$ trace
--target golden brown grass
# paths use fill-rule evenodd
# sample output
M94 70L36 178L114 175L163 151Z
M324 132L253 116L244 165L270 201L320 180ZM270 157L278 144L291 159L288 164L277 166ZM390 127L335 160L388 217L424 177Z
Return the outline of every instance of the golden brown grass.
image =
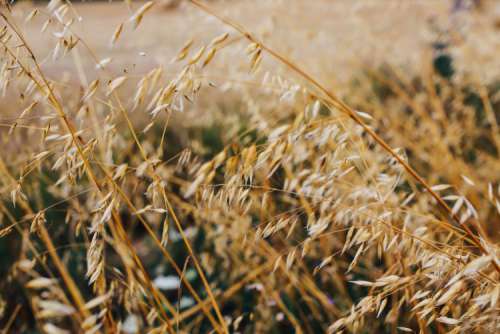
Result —
M2 118L0 162L0 252L9 258L2 262L0 313L4 332L77 333L278 332L317 333L417 332L422 333L496 333L499 329L500 268L497 230L500 223L499 102L498 82L483 82L470 73L440 74L433 54L423 60L423 73L408 73L399 67L359 65L352 84L342 88L342 98L290 59L241 25L198 0L188 2L222 25L225 32L206 41L188 40L178 52L169 71L160 66L141 74L109 70L112 58L99 54L71 27L80 19L71 2L52 0L46 9L35 9L24 20L43 17L42 30L53 35L56 41L49 59L41 58L28 42L20 22L8 6L2 7L0 84L14 114ZM108 33L111 46L121 42L130 30L141 28L156 3L129 4L131 16ZM45 73L44 63L71 60L81 83ZM93 62L95 75L84 68L83 59ZM199 122L185 125L185 113ZM211 67L227 69L225 73L211 71Z

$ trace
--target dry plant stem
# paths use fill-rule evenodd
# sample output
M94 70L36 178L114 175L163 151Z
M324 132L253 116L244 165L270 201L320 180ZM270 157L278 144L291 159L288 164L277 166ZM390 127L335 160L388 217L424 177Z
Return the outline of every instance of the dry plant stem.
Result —
M78 48L74 48L72 51L73 56L76 68L80 78L81 83L86 87L88 86L88 80L83 67L80 55L78 51ZM101 127L97 118L96 113L95 107L93 102L90 102L89 105L90 112L89 112L94 130L98 139L101 139L103 136ZM103 145L102 140L98 140L101 156L105 157L105 148Z
M389 229L399 234L403 235L420 242L435 251L444 255L454 262L466 264L465 260L452 254L428 241L407 231L396 226L381 219L377 219L377 223L384 225ZM276 258L281 255L268 243L261 239L263 255L272 254ZM182 205L194 215L199 215L200 213L193 207L187 203L183 203L179 198L177 201L179 205ZM310 291L321 301L325 301L324 306L328 308L330 307L327 300L322 299L325 296L318 296L314 289ZM497 282L482 272L478 273L484 278L493 283ZM282 265L280 265L286 275L290 275L289 271ZM457 234L460 239L465 239L464 236L453 230L450 231ZM267 188L265 189L270 189L279 191L279 189ZM295 278L291 277L291 282L293 282ZM333 310L333 312L338 314L340 313ZM249 231L251 234L253 231Z
M458 227L449 223L450 222L433 219L430 221L437 224L455 235L460 239L466 240L470 243L474 243L471 239L467 237L467 234L462 233L463 231ZM307 201L307 196L305 196L299 192L294 191L288 193L296 195L300 198L301 202L308 214L312 213L310 205ZM254 189L260 189L268 191L274 191L281 192L284 190L277 188L270 187L266 187L250 186ZM185 181L174 177L170 180L182 186L189 183ZM440 249L434 245L428 244L432 248L448 256L453 257L444 251ZM405 232L406 235L427 244L427 243L419 238L407 232ZM286 172L288 177L291 175L289 169L284 166ZM194 214L196 210L194 208L188 207ZM179 200L178 204L182 205L187 204ZM399 229L395 230L399 233ZM230 146L226 146L225 149L226 149ZM261 220L265 220L263 217ZM318 98L317 96L314 97Z
M498 152L500 152L500 129L498 125L493 107L489 98L487 89L482 84L478 82L476 85L486 114L486 116L491 127L491 134L494 140L495 146Z
M162 317L167 323L169 332L172 329L168 322L168 318L166 314L163 310L162 304L165 304L168 309L175 315L175 310L169 302L165 299L163 295L157 292L157 290L152 283L146 271L142 265L141 261L133 250L130 240L124 231L120 221L120 217L113 212L113 219L118 222L116 228L112 222L109 225L115 238L118 236L122 239L126 246L130 251L130 253L139 267L150 290L153 291L153 303L157 304L161 312ZM81 81L84 86L88 86L88 81L83 68L78 50L76 47L72 53L79 76ZM89 106L93 126L98 138L102 138L102 132L95 114L95 108L92 103ZM105 148L100 144L99 145L101 155L104 156ZM128 276L132 277L132 271L126 266Z
M167 325L167 329L170 333L174 332L172 324L163 308L163 303L171 313L175 316L177 311L175 309L162 294L158 292L158 289L154 285L151 280L136 252L132 251L134 249L132 243L130 239L123 228L123 225L120 223L115 224L111 223L110 228L116 240L123 240L126 246L142 274L144 282L148 287L149 291L153 292L153 303L155 303L159 309L161 314ZM118 222L120 218L113 211L113 218ZM127 269L128 271L133 272L133 268L132 270Z
M137 209L123 191L114 181L108 173L100 163L99 165L107 179L111 180L116 188L119 194L125 202L125 203L134 215L135 214L162 253L163 255L174 269L188 289L191 294L196 301L200 304L202 301L190 283L182 274L181 270L172 257L162 245L160 241L153 230L149 225L144 219L141 214L139 214ZM216 330L220 330L218 324L210 313L210 312L203 304L201 308Z
M466 223L461 224L458 216L452 212L452 210L448 205L414 169L402 158L373 130L356 114L356 112L318 82L306 72L286 58L264 44L238 24L220 15L210 8L197 0L188 0L192 3L207 13L215 17L225 24L232 27L244 36L250 41L257 44L263 50L298 74L326 96L324 101L330 106L338 109L348 115L359 125L386 151L403 166L403 167L417 182L421 184L430 195L436 200L440 207L446 211L448 215L460 225L472 239L474 244L483 254L488 255L488 252L481 243L479 239L467 225ZM500 266L493 260L493 264L497 272L500 273ZM484 239L486 236L480 236Z
M299 260L299 266L305 270L300 275L288 269L283 262L280 261L277 269L279 269L288 280L293 287L304 297L309 295L316 298L323 307L331 314L338 318L342 315L341 311L334 305L329 302L327 296L319 289L311 278L309 273L303 263ZM270 253L271 258L268 262L271 267L275 267L276 263L283 255L276 251L274 247L266 240L260 239L255 244L257 254L261 254L262 258L268 258ZM318 313L318 306L314 302L310 302L309 297L304 299L312 311L314 317L316 317ZM252 230L248 232L253 239L257 239ZM235 259L236 262L239 259Z
M428 332L427 326L426 326L424 321L421 316L417 313L416 312L415 317L416 317L420 332L420 333L425 334L429 333ZM416 294L415 293L414 289L415 290L414 286L411 286L410 284L409 289L410 290L412 295ZM406 267L404 267L405 272L405 276L408 276L412 274L412 273L408 271ZM417 303L414 299L414 301L411 301L411 304L414 308ZM405 261L404 258L400 260L403 262Z
M148 233L153 239L155 243L159 248L167 260L173 267L180 276L181 274L181 270L170 255L161 244L160 240L156 237L155 233L146 221L144 220L130 200L120 187L113 179L103 164L96 160L97 165L101 170L108 181L115 189L133 214L137 216L139 220L146 229ZM201 300L194 289L189 282L181 276L188 289L195 299L200 304ZM112 213L112 217L117 220L117 225L120 230L123 230L122 235L124 238L128 238L119 221L119 217L113 209ZM219 326L208 310L204 307L202 309L217 330ZM129 246L132 255L136 261L139 261L133 249ZM163 309L160 307L160 313L164 313ZM143 268L141 264L138 262L139 268ZM147 275L144 271L143 273L147 279ZM155 293L156 289L152 289L153 293ZM158 300L156 296L154 300ZM128 244L131 244L129 239ZM171 330L171 327L166 328ZM175 314L175 309L173 313Z
M305 295L308 293L316 298L322 306L337 317L340 317L342 313L336 306L332 304L328 301L328 297L324 295L322 291L318 289L316 285L309 276L306 270L304 273L304 277L297 275L286 268L285 264L281 260L278 267L282 272L289 280L301 293ZM282 255L278 252L265 240L261 240L258 245L260 249L256 250L261 253L264 257L267 254L272 254L275 259L279 259ZM303 288L301 284L305 285Z
M329 303L328 299L307 274L303 277L298 277L292 272L286 269L286 268L282 262L279 267L285 276L287 276L291 284L295 286L302 293L306 294L307 291L319 300L323 307L329 310L333 314L340 317L341 313L335 306ZM256 244L257 252L261 254L266 259L271 253L272 259L268 265L274 266L278 258L282 255L277 251L265 240L261 240ZM180 205L184 204L184 207L192 214L196 216L200 216L200 212L196 210L196 208L187 203L182 203L182 199L177 199ZM254 230L249 230L248 232L251 237L255 238ZM300 286L304 283L304 287Z
M41 226L40 230L40 234L43 241L46 245L48 249L49 254L59 271L78 308L84 319L91 315L85 307L85 303L74 281L71 277L64 264L58 255L48 232L44 226Z
M295 329L296 333L304 333L299 322L295 316L289 311L287 307L283 302L280 296L272 286L271 287L270 281L267 276L265 276L259 273L256 278L258 281L262 282L263 290L263 298L267 298L270 296L272 297L278 306L283 312L286 316ZM243 266L243 263L238 264ZM237 259L234 260L237 261Z
M45 85L48 89L49 98L63 120L69 133L72 135L73 141L85 165L87 174L97 188L102 197L102 189L95 175L91 169L88 161L84 155L80 145L79 144L81 139L75 135L73 127L67 118L59 102L52 91L36 60L34 54L29 47L22 36L10 22L7 17L2 14L3 17L21 40L29 53ZM168 324L168 318L163 309L155 288L154 288L136 254L133 251L131 252L142 271L149 284L159 308ZM118 215L113 209L113 217L117 223L118 226L121 226ZM126 234L122 233L122 238L126 238L128 242L129 248L131 250L133 249L129 240ZM30 76L37 85L42 89L44 88L31 76ZM172 331L172 326L169 325L167 330ZM109 227L113 227L111 223ZM25 72L29 73L26 69ZM18 63L22 66L20 62Z
M141 222L146 228L148 232L169 262L180 276L180 270L175 262L165 250L149 225L138 215ZM146 155L139 141L131 123L126 113L116 92L113 95L118 103L120 112L122 112L135 141L139 148L141 153L146 160L147 161ZM105 175L107 180L118 190L122 198L126 200L128 206L135 212L138 212L131 204L126 195L105 169L102 164L98 163L99 166ZM219 326L206 307L202 306L202 309L207 317L214 326L217 332L221 332ZM181 277L186 286L197 302L202 302L198 295L189 282ZM87 44L79 37L78 38L90 54L96 63L98 63L98 59ZM181 226L179 225L178 227L184 237L184 240L187 241L184 234ZM153 176L157 177L154 170L153 168ZM175 310L171 309L170 311L175 314ZM165 125L165 130L168 123L168 119ZM204 277L203 271L200 276ZM212 304L216 301L212 299ZM211 292L209 291L209 297Z
M64 264L59 260L56 264L58 268L74 299L79 309L81 304L78 300L79 296L81 297L79 290L73 290L77 287L72 280L68 275L67 270L65 273L60 270L66 268L61 267L57 264ZM50 236L43 225L40 228L46 231L45 235L42 239L49 249L49 252L52 257L56 256L57 258L57 253L51 251L51 248L54 248L54 246L47 243L51 241ZM99 184L95 176L92 171L86 168L87 175L89 175L89 178L93 181L99 192L102 196L101 186ZM168 322L168 319L156 294L155 289L152 289L153 294L158 304L158 308L160 311L160 313L164 315L164 319ZM61 118L68 122L68 130L73 136L73 138L77 138L75 137L71 125L67 119L65 115ZM79 148L78 152L82 154L81 156L83 161L87 161L84 155L83 156L83 151L75 140L74 142L78 149ZM51 101L58 101L50 90L49 97L52 97L54 99ZM115 212L113 212L113 217L115 220L117 216ZM37 85L39 85L37 81L31 76L30 76ZM168 326L167 330L172 331L171 326ZM88 161L85 166L89 166ZM43 73L40 73L42 77L43 77ZM152 286L152 282L148 285ZM36 60L33 56L33 58L36 63ZM144 276L147 278L147 275ZM142 268L142 266L139 267Z
M81 157L87 174L97 189L100 195L103 196L101 187L85 155L81 146L81 139L77 136L62 107L51 88L40 67L33 52L22 35L8 17L2 11L0 14L4 20L15 33L29 54L47 90L48 98L56 110L60 117L61 121L71 136L78 153ZM79 291L59 258L59 260L56 264L59 270L64 269L61 273L79 309L84 305L83 299ZM42 92L46 92L43 87L24 66L5 44L4 45L12 57L13 57L39 88ZM156 301L159 303L158 308L163 315L164 313L164 318L167 323L169 332L173 333L173 329L157 296L156 289L150 291L152 291ZM42 224L41 228L45 230L45 236L49 238L47 240L42 234L42 238L45 243L50 242L47 246L52 256L58 258L49 235ZM90 315L87 310L83 309L84 318ZM113 211L113 216L117 217L117 213ZM54 248L54 253L50 250ZM61 269L59 264L63 265Z
M17 316L17 315L21 309L22 306L18 304L10 316L6 324L2 330L0 332L2 334L8 334L10 328L14 322Z
M328 302L328 298L317 288L315 283L310 280L307 270L302 273L302 275L296 273L288 269L282 261L280 261L277 269L279 269L290 282L293 287L296 288L309 307L314 317L317 319L318 309L319 305L315 305L314 302L310 302L311 296L315 297L319 302L319 304L336 317L338 318L342 316L341 311L335 307L335 306ZM273 260L271 265L275 266L277 261L282 257L266 240L262 240L257 245L257 252L262 254L263 258L268 254L272 254ZM300 261L300 265L302 268L302 264Z
M51 278L56 278L52 271L42 259L42 253L41 255L33 244L30 238L28 236L27 240L28 246L38 260L40 264L46 272ZM22 235L22 230L18 224L15 224L15 219L3 204L0 204L1 210L13 224L10 226L14 226L18 232L18 233ZM21 199L20 204L23 208L31 217L34 215L33 211L29 205L29 204L22 200ZM5 166L4 163L0 156L0 167L4 172L7 177L15 181L14 177L10 173ZM69 301L63 293L63 297L66 302L70 302Z
M373 86L370 79L342 86L333 78L328 87L290 60L291 56L263 48L258 34L249 33L231 20L241 34L224 25L225 32L191 56L198 39L180 53L182 72L170 71L160 64L151 69L129 71L130 55L122 54L120 45L110 54L97 54L71 30L73 21L71 3L54 1L47 13L30 22L39 9L35 8L25 21L29 32L41 20L58 41L51 53L55 68L70 61L75 73L50 75L50 56L36 59L22 40L20 18L5 10L5 16L12 21L2 28L4 59L0 66L0 88L9 99L6 109L4 139L15 143L14 152L6 149L7 166L0 160L0 221L0 234L8 249L20 248L15 259L8 261L7 287L16 284L22 308L9 330L28 328L41 332L85 331L115 333L134 318L136 331L154 333L255 331L352 332L376 330L433 332L494 332L498 322L499 274L493 267L497 245L480 237L483 233L470 223L496 223L500 190L495 179L488 180L497 164L490 150L494 145L488 118L477 124L473 108L465 102L474 81L450 83L424 71L408 80L402 72L387 74L387 80L400 90L400 94ZM239 40L259 56L251 62L257 73L263 54L288 75L254 77L252 85L220 75L217 81L199 73L198 59L212 59L220 45ZM384 147L367 132L369 128L388 143L402 143L415 159L401 156L459 216L471 230L469 234ZM58 256L77 286L90 316L82 316L52 254ZM187 107L196 116L199 111L204 117L167 132L175 113L195 100L201 103ZM232 57L218 53L213 70L236 74L240 72ZM475 141L486 133L488 152L480 152L470 160L468 154L478 148ZM119 20L112 41L130 33L128 21ZM174 281L176 289L160 289L152 281L154 271L159 280ZM68 308L68 316L48 312L52 301ZM241 299L243 290L257 282L250 305ZM336 93L345 90L349 105L369 113L343 106ZM198 251L198 241L210 248L207 263ZM216 310L232 310L221 327ZM190 295L197 301L183 311L180 305ZM482 100L497 102L486 85ZM191 263L191 252L197 252L200 268ZM142 126L151 109L151 118L142 133L135 124ZM450 166L456 167L443 181L441 172ZM40 228L46 229L53 247L41 236ZM186 279L196 273L196 291ZM16 309L15 301L6 298L8 310ZM490 255L485 257L475 243L479 242ZM87 80L86 66L97 77ZM218 141L205 140L205 130ZM319 58L318 69L328 70ZM216 271L205 272L205 263ZM83 286L91 274L91 286ZM25 137L35 141L25 146ZM473 104L482 103L475 94ZM67 126L56 105L67 118ZM475 140L463 143L470 134ZM367 123L365 129L355 118ZM6 291L7 298L17 292ZM437 118L444 107L447 113Z
M13 52L4 43L4 46L10 54L18 63L22 67L24 71L35 83L41 91L47 93L49 100L59 116L63 125L71 136L73 142L83 162L89 178L99 190L100 186L96 177L91 169L87 159L84 154L81 145L81 139L77 136L75 131L68 119L61 105L55 95L49 83L43 73L33 52L18 29L6 15L2 11L0 14L4 20L14 32L23 44L24 47L29 54L43 83L43 85L35 79L28 69L26 69ZM46 87L47 91L43 88Z
M269 261L269 262L258 267L254 269L238 282L234 284L223 292L219 300L225 300L231 297L237 292L244 287L244 285L255 279L259 275L270 268L271 268L275 261ZM192 307L189 309L180 313L173 321L181 321L194 315L199 312L203 305L210 305L211 301L210 298L206 298L202 303Z
M193 261L197 270L198 271L209 296L212 300L213 306L224 330L227 331L222 315L213 295L213 294L200 265L189 243L173 209L169 202L169 201L163 188L162 191L162 195L166 203L167 209L173 218L187 248L189 253L193 257ZM138 147L143 158L147 162L148 160L147 155L142 147L131 122L116 92L114 92L113 96L116 100L119 106L120 111L124 117L127 123L127 125ZM79 37L75 34L78 39L84 46L90 54L96 64L100 62L90 47ZM148 231L158 243L159 247L164 251L163 248L157 239L153 231L149 228L147 228ZM151 166L153 178L158 181L159 178L155 171L154 167ZM203 307L202 307L208 317L214 325L210 312ZM108 173L104 173L107 175L107 179L118 187ZM191 289L194 294L196 301L201 300L193 289ZM170 115L169 115L165 124L164 133L166 129ZM174 267L177 267L172 258L171 264L174 263ZM218 326L213 327L219 332ZM163 145L163 135L162 137L161 146ZM187 284L191 288L190 284L186 279ZM143 224L147 224L144 220Z
M173 208L163 187L161 187L162 196L168 211L175 223L178 230L189 253L193 260L196 269L200 275L200 277L211 300L215 311L225 333L227 333L227 330L224 319L218 306L210 286L191 246L188 240ZM146 153L139 140L132 124L125 110L121 104L115 92L115 97L119 105L120 110L127 123L127 125L142 156L144 161L148 162L149 160ZM150 165L152 175L155 182L161 182L161 178L157 174L153 166Z
M368 68L364 68L368 73L377 80L387 85L396 94L401 97L404 102L421 117L428 120L427 123L432 125L431 130L434 137L439 137L439 131L438 127L426 112L424 107L416 102L415 99L410 96L405 87L405 90L396 83L385 78L379 73ZM442 109L442 103L438 99L437 93L435 91L432 84L430 83L431 79L427 78L426 83L426 88L429 93L432 102L436 109ZM478 230L481 237L487 240L487 236L481 224L473 219L468 219ZM470 235L467 231L467 227L464 222L462 225L457 215L454 216L450 213L453 211L446 209L455 222L461 226L463 225L466 231L471 237L476 235L472 232ZM442 154L446 155L448 159L452 161L455 166L460 165L460 162L452 157L447 149L441 148ZM443 121L445 116L444 111L440 112L440 121Z
M305 333L304 332L301 327L299 322L296 318L288 309L277 292L274 290L267 288L267 284L264 283L268 280L267 279L266 277L261 277L261 282L262 280L265 292L266 297L267 295L272 296L272 297L275 301L279 307L281 309L295 329L296 333L299 334Z
M85 303L83 298L79 290L74 281L71 277L66 267L63 262L58 255L48 232L42 223L40 226L40 235L43 242L47 248L50 256L55 264L63 280L66 285L71 296L76 305L81 317L80 322L87 318L90 314L85 307ZM22 208L29 213L34 216L34 213L27 203L23 200L20 201ZM6 168L5 167L5 171L8 172ZM2 165L3 167L3 160ZM9 176L11 175L7 174Z

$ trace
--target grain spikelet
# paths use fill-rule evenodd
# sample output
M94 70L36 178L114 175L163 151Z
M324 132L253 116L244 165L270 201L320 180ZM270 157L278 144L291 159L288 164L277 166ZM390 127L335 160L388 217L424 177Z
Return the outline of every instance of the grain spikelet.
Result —
M76 310L72 307L54 300L39 300L38 303L39 307L41 307L46 313L45 317L61 316L73 314Z
M125 76L121 76L114 79L108 83L108 90L107 95L109 96L127 80L127 77Z
M110 45L114 45L117 41L121 35L121 34L123 30L123 23L120 23L115 30L112 36L110 41Z
M180 61L186 58L186 57L189 53L189 51L195 40L191 39L184 45L178 53L175 59L175 61Z
M111 294L109 293L107 294L96 297L85 304L84 307L89 310L93 308L102 304L110 298Z
M96 65L96 69L104 69L112 60L112 59L110 56L99 61Z
M217 51L217 48L213 47L215 48L211 48L208 54L203 62L202 66L203 68L205 67L211 62L215 55Z
M461 290L464 286L465 285L463 281L459 281L454 284L437 300L436 305L439 306L446 304L452 298Z
M483 269L491 263L492 257L490 256L482 256L472 261L463 269L462 274L465 276L469 276L473 275Z
M92 81L85 92L82 98L82 102L84 103L91 99L97 90L99 83L99 79L95 79L97 80Z
M456 325L460 323L460 321L456 319L451 318L443 316L440 317L436 319L436 321L449 325Z
M448 189L452 186L448 184L438 184L440 185L435 185L431 187L432 190L437 192L440 191Z
M47 288L57 283L57 279L51 279L43 277L39 277L29 281L26 285L27 288L34 289L42 289Z
M161 243L162 246L165 247L167 246L169 238L169 224L168 215L164 220L162 224L162 228Z
M225 41L226 41L229 36L229 33L226 32L214 38L209 44L211 46L215 47L219 45Z
M50 323L47 323L43 325L43 330L48 334L70 334L70 331L65 330Z
M36 8L32 10L27 16L25 20L25 22L29 22L30 21L38 14L39 10Z
M204 53L206 49L205 45L204 47L203 45L197 52L188 62L189 66L190 65L197 63L200 60Z
M130 19L131 22L133 22L134 28L135 29L139 26L142 21L143 18L147 11L151 9L153 7L154 3L153 1L148 1L138 9Z

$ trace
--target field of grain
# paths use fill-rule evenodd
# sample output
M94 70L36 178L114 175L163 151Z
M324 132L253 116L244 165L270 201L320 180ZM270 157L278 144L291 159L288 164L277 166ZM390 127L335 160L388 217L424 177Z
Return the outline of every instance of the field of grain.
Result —
M424 1L220 0L77 2L54 0L47 2L1 2L0 13L0 333L126 333L498 333L500 327L500 2L483 0Z

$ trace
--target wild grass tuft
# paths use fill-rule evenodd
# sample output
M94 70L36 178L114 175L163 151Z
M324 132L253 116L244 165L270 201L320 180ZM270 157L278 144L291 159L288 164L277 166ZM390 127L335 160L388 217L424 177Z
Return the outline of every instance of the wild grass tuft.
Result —
M338 333L497 333L500 328L499 298L500 150L499 80L484 80L464 68L464 58L451 53L448 42L437 41L421 59L421 72L388 63L359 63L344 86L325 84L289 54L278 51L266 37L273 32L255 33L224 13L225 3L209 4L196 0L174 5L197 12L200 28L209 22L219 33L195 36L152 65L138 66L135 58L147 57L147 49L134 56L119 48L133 41L132 37L174 2L127 3L129 13L106 36L108 54L93 49L92 40L82 37L85 20L70 1L55 0L26 12L5 3L0 10L0 83L2 114L0 118L0 325L4 333L251 333L255 332ZM51 36L49 49L36 47L27 25Z

